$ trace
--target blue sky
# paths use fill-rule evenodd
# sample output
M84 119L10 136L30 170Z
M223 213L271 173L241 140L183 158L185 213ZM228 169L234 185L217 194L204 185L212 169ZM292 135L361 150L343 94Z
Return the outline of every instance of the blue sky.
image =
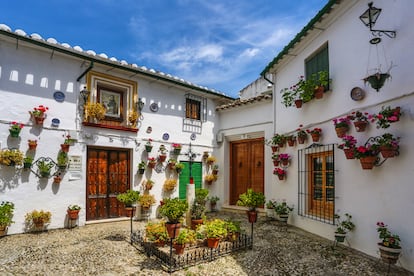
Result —
M238 97L238 92L259 77L260 73L279 52L309 21L326 4L327 0L201 0L86 0L82 1L68 0L12 0L2 4L0 22L9 26L12 30L23 29L27 34L38 33L45 39L53 37L60 43L69 43L72 47L78 45L84 50L94 50L97 54L104 53L112 57L179 77L194 83L217 90L234 97Z

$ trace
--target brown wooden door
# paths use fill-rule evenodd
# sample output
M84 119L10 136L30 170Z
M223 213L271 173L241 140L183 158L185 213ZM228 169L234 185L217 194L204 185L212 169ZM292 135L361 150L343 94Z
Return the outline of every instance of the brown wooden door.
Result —
M245 192L250 188L257 192L264 192L264 142L263 137L259 139L245 140L242 141L232 142L230 146L230 201L229 199L231 205L235 205L238 199L240 194Z
M88 148L87 160L86 185L87 192L86 207L86 220L94 220L119 217L124 215L124 206L116 198L117 195L124 192L130 188L130 165L129 150L119 149Z

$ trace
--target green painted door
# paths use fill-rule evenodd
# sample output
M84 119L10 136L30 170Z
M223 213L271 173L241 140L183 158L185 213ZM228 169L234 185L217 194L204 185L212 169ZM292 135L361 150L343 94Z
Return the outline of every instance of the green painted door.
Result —
M186 199L186 188L190 181L189 182L190 177L189 162L187 161L181 161L179 162L185 165L185 166L181 173L179 177L179 198L182 199ZM193 162L192 165L192 176L194 180L195 188L201 188L202 186L202 163L200 162Z

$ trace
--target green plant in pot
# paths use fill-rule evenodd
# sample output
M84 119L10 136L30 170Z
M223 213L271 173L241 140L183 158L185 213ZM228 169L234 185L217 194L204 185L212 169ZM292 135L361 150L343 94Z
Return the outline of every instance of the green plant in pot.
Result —
M145 232L146 238L148 241L157 243L161 245L165 244L169 239L168 234L166 230L165 225L163 222L148 222L146 226L145 227Z
M234 241L237 240L241 232L240 222L238 221L234 221L230 219L228 219L227 221L226 219L227 236L230 241Z
M205 234L207 239L207 243L209 248L217 248L220 240L227 236L227 224L224 220L218 219L213 219L215 220L207 221L205 224Z
M2 236L6 235L7 229L7 227L13 223L14 221L12 220L14 212L14 204L11 202L6 201L2 201L2 203L0 205L0 236Z
M55 165L53 161L45 158L40 158L37 162L38 171L41 177L49 177L51 173L51 170Z
M275 207L275 211L278 216L279 216L279 220L285 222L288 220L289 215L292 210L293 212L293 207L288 206L285 200L280 203L276 203Z
M164 204L160 208L160 215L167 218L167 222L166 225L170 238L174 238L175 236L179 234L180 228L180 222L188 209L188 205L186 200L182 200L178 198L173 198L171 199L165 199Z
M173 242L176 253L180 255L184 253L185 245L190 243L194 243L196 239L196 235L194 231L189 229L185 229L182 229L179 234L175 237Z
M182 172L181 171L185 168L185 165L182 163L178 162L175 164L175 169L178 174Z
M61 150L58 154L57 159L57 164L59 169L61 170L65 170L67 167L69 161L68 154L66 152L62 151Z
M27 157L24 157L23 162L23 166L25 169L29 169L33 166L32 165L34 158L30 156L25 156Z
M203 220L205 216L206 206L205 206L207 199L207 198L209 191L208 189L201 188L195 190L195 198L190 210L192 222L191 223L191 227L192 229L196 229L197 225L202 224Z
M125 204L125 208L126 214L128 217L132 217L133 213L133 204L135 204L140 198L140 193L139 191L135 191L130 189L131 190L128 190L124 193L118 194L116 198L117 198L117 200Z
M352 217L352 216L347 213L345 213L346 220L341 220L341 219L340 215L336 214L334 214L334 218L336 219L337 223L337 227L335 231L335 240L338 242L344 242L346 235L349 231L353 231L355 227L355 224L351 221Z
M216 211L217 202L219 201L219 197L217 196L210 196L212 197L208 197L207 200L210 201L210 211L212 212Z
M147 164L143 161L141 161L138 165L138 173L140 174L144 174L146 165Z
M239 206L243 206L248 207L248 209L247 213L249 218L249 223L253 223L257 221L257 213L256 208L260 207L260 206L264 205L265 201L265 197L263 193L261 192L256 192L251 189L249 189L244 193L239 195L239 199L236 204Z

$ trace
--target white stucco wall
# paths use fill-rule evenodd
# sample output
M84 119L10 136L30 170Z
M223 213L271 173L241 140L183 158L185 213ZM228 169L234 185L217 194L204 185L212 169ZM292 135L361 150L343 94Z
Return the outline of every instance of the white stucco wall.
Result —
M359 145L365 143L369 137L381 135L388 132L400 137L401 155L388 160L383 165L372 170L362 170L358 160L346 160L342 150L335 150L335 212L351 214L356 225L356 230L349 234L349 246L378 258L376 222L382 221L389 225L390 230L400 236L403 250L400 260L400 265L414 272L414 236L411 229L414 229L414 221L406 215L414 208L412 197L414 190L412 183L413 170L412 166L414 149L411 142L414 138L413 124L414 82L409 76L412 70L413 51L403 50L414 43L414 35L410 28L413 22L409 12L414 8L414 2L405 0L385 1L375 1L374 6L382 9L376 28L397 31L397 37L393 39L383 36L378 48L383 71L387 70L384 57L384 49L388 62L395 65L390 72L392 78L377 92L361 80L368 75L366 70L376 66L376 47L369 44L371 37L369 30L360 22L359 17L367 8L368 1L359 1L352 5L345 5L345 14L338 16L315 40L308 41L306 36L298 47L301 51L288 63L282 61L275 76L275 124L276 132L283 133L294 131L301 123L307 127L321 127L323 131L322 144L337 144L342 141L336 136L332 120L357 109L371 113L378 113L382 106L400 106L404 114L400 122L393 124L389 129L377 129L372 123L367 131L358 133L352 127L349 133L357 138ZM329 45L329 56L330 76L332 80L331 91L326 93L323 99L310 101L300 109L293 107L287 108L281 104L280 90L296 83L300 75L304 75L304 60L327 41ZM305 144L284 150L293 156L286 181L275 181L276 198L285 198L291 204L297 206L298 196L297 160L298 150L311 144ZM290 220L292 224L319 235L333 239L334 226L315 221L304 217L299 217L296 211ZM353 101L350 96L350 92L353 87L362 87L367 94L362 101ZM368 60L368 53L375 54Z
M164 144L169 150L172 143L183 143L182 153L187 152L191 141L193 152L198 153L196 161L201 161L201 154L205 151L213 152L213 147L218 119L215 112L216 103L207 98L207 121L202 124L202 133L196 135L196 140L190 140L191 133L182 131L182 123L185 112L185 93L191 93L208 98L207 94L199 93L187 88L164 84L157 80L150 80L118 70L108 71L97 63L92 70L138 82L138 94L145 103L143 113L144 119L141 123L138 133L82 126L78 108L79 91L85 86L85 77L78 82L75 80L87 69L80 59L21 43L16 47L15 41L1 40L0 47L0 138L1 148L18 148L26 153L28 139L38 139L38 145L35 156L35 160L41 157L50 157L55 160L68 130L79 140L70 150L69 155L77 155L82 157L81 179L70 181L71 172L66 172L60 185L52 184L53 179L40 179L32 173L7 166L0 166L0 199L15 203L14 223L9 227L8 234L24 233L24 217L26 213L35 209L52 211L52 219L48 229L61 228L65 226L66 210L68 205L77 204L82 207L78 225L84 225L86 221L85 211L86 201L86 156L87 146L101 146L127 149L131 149L131 184L133 189L140 190L142 181L149 177L156 182L150 193L155 195L157 203L152 209L151 217L155 217L158 204L163 197L162 188L164 181L168 176L167 172L148 171L142 176L137 175L137 165L147 155L144 151L144 144L149 138L153 139L154 149L149 155L155 158L160 144ZM43 128L32 125L28 111L41 104L49 107ZM11 121L21 122L25 124L18 139L9 137L8 127ZM53 95L55 91L62 91L66 97L64 102L55 102ZM153 102L159 103L159 110L155 113L149 110L149 105ZM51 127L51 118L59 118L61 122L58 128ZM163 133L169 133L169 140L163 140ZM152 133L145 132L148 126L152 127ZM179 160L188 161L188 157L180 156ZM178 196L178 188L170 196Z

